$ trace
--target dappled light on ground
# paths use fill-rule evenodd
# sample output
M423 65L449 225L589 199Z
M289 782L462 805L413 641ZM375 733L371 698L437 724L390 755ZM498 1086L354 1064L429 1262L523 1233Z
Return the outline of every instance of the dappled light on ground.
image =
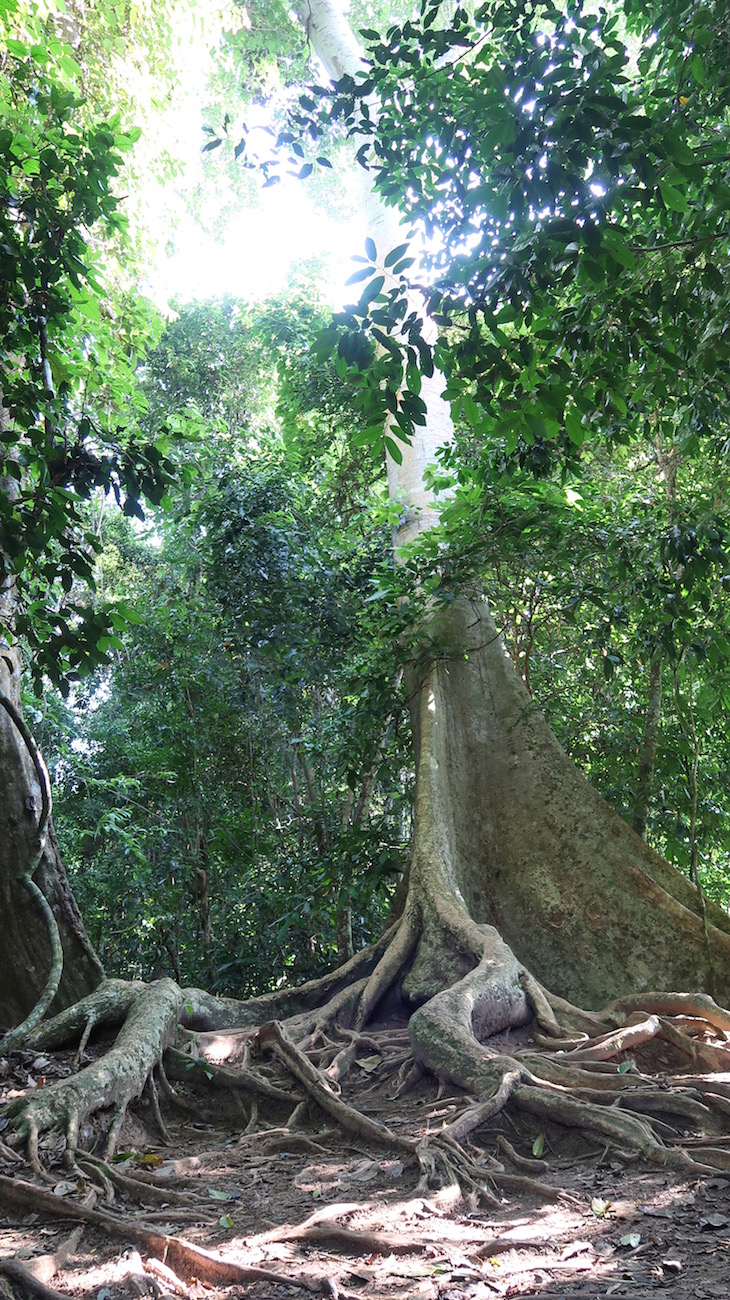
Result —
M507 1168L539 1168L540 1195L489 1189L494 1206L454 1185L422 1191L416 1162L398 1149L378 1148L333 1126L313 1104L292 1128L269 1121L249 1130L232 1097L213 1089L203 1101L182 1084L177 1092L192 1105L189 1115L164 1111L169 1142L160 1142L150 1102L138 1104L125 1121L117 1160L103 1169L80 1154L75 1172L64 1171L50 1152L41 1217L16 1195L29 1184L25 1168L0 1153L0 1281L18 1282L17 1265L58 1294L124 1300L143 1295L213 1296L226 1294L268 1300L304 1292L351 1300L355 1297L481 1300L507 1296L628 1297L662 1288L678 1300L726 1295L725 1264L730 1236L726 1180L721 1174L688 1180L601 1149L565 1129L545 1130L534 1117L505 1115L472 1133L469 1152L501 1159ZM363 1054L343 1086L343 1099L402 1138L418 1139L441 1132L468 1104L464 1094L425 1077L396 1100L393 1080ZM15 1053L4 1066L5 1095L39 1085L32 1052ZM34 1059L50 1072L70 1066L68 1055ZM232 1276L213 1276L219 1263L239 1275L231 1292ZM181 1240L197 1255L175 1254ZM133 1234L158 1234L145 1243ZM212 1033L205 1050L216 1048Z

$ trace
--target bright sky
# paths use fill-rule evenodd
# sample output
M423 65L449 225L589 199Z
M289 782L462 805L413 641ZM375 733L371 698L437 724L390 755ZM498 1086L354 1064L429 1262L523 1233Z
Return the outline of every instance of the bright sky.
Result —
M266 189L254 182L252 201L231 202L236 197L217 168L208 167L200 149L208 137L202 131L211 50L216 38L216 21L226 23L226 14L220 13L202 30L194 14L187 16L187 29L178 31L178 57L182 72L182 85L169 109L154 121L155 141L147 140L147 148L166 148L183 163L182 173L171 181L151 185L145 192L142 218L149 229L168 233L158 240L157 265L149 268L150 293L160 306L172 297L184 300L230 295L248 298L260 297L283 289L296 262L315 258L326 265L322 290L338 306L344 301L344 281L353 272L352 255L362 252L366 232L361 218L346 218L329 213L315 202L310 184L286 177L278 184ZM197 192L206 228L222 227L214 238L190 215L186 196ZM261 110L249 109L248 122L263 121ZM238 121L230 127L232 142L237 140ZM222 223L217 219L220 206L228 216ZM340 195L352 181L341 178ZM216 190L215 174L219 176L220 191ZM344 210L356 206L344 202Z
M334 300L340 300L345 279L352 271L351 255L360 250L364 237L354 224L336 220L313 204L303 183L293 181L261 192L258 207L243 208L217 240L205 234L190 217L184 217L174 235L168 253L153 276L157 293L167 298L198 299L226 294L248 298L261 297L283 288L295 263L310 258L322 259L327 265L326 279Z

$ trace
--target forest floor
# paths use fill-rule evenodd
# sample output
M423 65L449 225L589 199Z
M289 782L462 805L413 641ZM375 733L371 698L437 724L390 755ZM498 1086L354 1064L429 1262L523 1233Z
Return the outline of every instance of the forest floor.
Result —
M294 1130L271 1114L254 1129L225 1092L204 1098L182 1086L181 1094L195 1100L190 1114L166 1108L167 1144L156 1131L151 1104L140 1103L127 1120L114 1170L119 1184L101 1195L88 1165L69 1174L45 1151L51 1177L43 1190L57 1208L28 1210L8 1193L9 1184L38 1182L23 1163L0 1159L0 1298L29 1294L29 1276L12 1272L14 1260L58 1294L100 1300L134 1300L139 1296L271 1300L310 1295L375 1300L491 1300L496 1297L531 1296L587 1300L610 1295L620 1300L662 1292L676 1300L723 1298L730 1294L730 1187L725 1177L688 1180L599 1150L563 1128L542 1133L538 1121L504 1114L473 1134L469 1146L505 1160L500 1135L527 1161L542 1153L541 1197L517 1189L498 1193L499 1206L484 1204L452 1187L419 1190L419 1169L409 1155L352 1140L312 1106ZM343 1098L366 1115L409 1137L437 1132L464 1108L465 1096L426 1077L399 1097L381 1056L362 1054L343 1084ZM268 1270L269 1277L225 1286L178 1274L161 1257L168 1252L141 1240L138 1230L176 1237L243 1267ZM51 1058L17 1052L0 1065L0 1103L71 1070L71 1054L55 1053ZM106 1214L106 1224L73 1222L74 1206ZM123 1184L128 1176L139 1181L146 1205Z

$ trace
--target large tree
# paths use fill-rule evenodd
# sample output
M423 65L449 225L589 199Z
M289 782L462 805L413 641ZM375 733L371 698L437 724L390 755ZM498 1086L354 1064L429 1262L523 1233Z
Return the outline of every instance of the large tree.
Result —
M362 52L332 0L308 0L301 13L307 37L336 85L325 111L363 141L360 157L375 162L377 187L366 186L368 285L346 321L338 356L359 380L370 442L385 434L390 489L403 517L394 541L398 560L415 564L430 549L446 572L430 465L454 434L439 365L445 367L448 397L463 400L469 423L483 422L528 462L538 444L547 463L570 459L594 417L614 429L633 383L644 404L667 389L667 373L678 373L688 401L692 367L667 361L695 331L700 302L673 266L675 336L665 339L645 316L645 284L631 274L637 257L687 242L725 248L723 218L705 202L704 180L723 160L711 136L699 179L686 141L666 122L639 112L641 80L602 103L610 78L623 87L634 60L606 17L505 5L479 11L474 26L463 7L441 25L441 5L421 6L421 22L391 28L362 74ZM46 1046L103 1020L126 1020L114 1049L80 1074L9 1108L10 1119L35 1156L39 1132L62 1126L72 1157L82 1116L103 1105L118 1104L109 1142L113 1149L126 1104L146 1085L179 1021L220 1029L292 1014L299 1035L336 1021L360 1030L392 988L408 1010L415 1061L484 1099L481 1118L507 1101L595 1132L658 1160L690 1167L686 1154L668 1150L640 1110L672 1104L648 1079L592 1068L631 1043L664 1034L696 1064L711 1058L665 1016L690 1011L695 1021L725 1029L730 1020L702 990L730 991L730 923L601 801L559 747L508 658L477 584L444 582L421 623L409 681L416 763L415 827L410 872L398 912L381 942L317 983L238 1004L163 981L146 989L110 982L35 1035ZM463 274L433 291L407 284L408 252L386 200L401 200L430 225L444 212L444 259L467 237ZM692 227L657 245L665 216L688 209L674 172L699 186ZM535 1047L517 1057L489 1045L492 1035L535 1021ZM258 1039L279 1049L326 1102L296 1048L271 1026ZM694 420L723 418L724 387L711 373ZM491 123L471 116L475 103L493 110L493 170L481 177L478 145ZM636 331L629 348L607 346L620 333L612 317L617 294ZM299 125L316 138L323 130L308 99L300 104ZM620 269L609 294L584 293L584 285L604 281L607 261ZM677 52L686 49L675 12L662 11ZM578 1010L573 1001L597 1009L611 996L622 999L604 1012ZM620 1096L623 1110L590 1102L601 1089L604 1101ZM480 234L479 253L468 247L468 226ZM649 174L654 163L661 150L667 171ZM529 109L515 107L535 85ZM684 71L675 95L683 106ZM601 377L590 381L592 356Z
M103 281L114 259L103 255L124 235L125 222L113 190L136 134L124 130L119 115L108 119L90 110L79 92L82 70L48 23L8 5L0 14L4 42L0 198L0 447L0 752L2 833L0 887L7 938L0 960L0 1025L9 1029L42 998L65 1005L97 986L104 972L87 938L60 861L51 816L47 777L19 711L23 657L32 656L34 674L66 685L104 659L124 616L71 591L75 580L94 587L94 555L99 545L91 501L95 491L112 492L128 514L140 513L142 495L161 498L171 465L154 441L141 438L138 419L143 399L135 376L136 356L156 334L154 312Z

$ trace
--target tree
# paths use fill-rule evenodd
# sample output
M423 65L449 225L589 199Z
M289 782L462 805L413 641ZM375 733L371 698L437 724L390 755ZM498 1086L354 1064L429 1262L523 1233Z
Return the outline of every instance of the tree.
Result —
M312 328L328 319L309 293L250 308L232 301L181 307L144 367L151 421L161 423L196 405L200 426L194 483L172 499L150 542L107 510L101 559L106 597L121 591L139 621L124 635L125 650L77 687L73 707L38 708L39 718L54 716L53 732L35 731L56 775L55 798L63 853L78 900L109 974L141 978L164 968L180 981L247 996L270 988L273 971L293 984L331 965L338 946L360 948L378 932L388 905L387 881L406 866L404 838L410 803L406 709L392 694L392 632L383 602L370 601L372 579L387 566L388 525L373 523L368 508L383 471L352 452L346 440L353 411L333 366L312 368L307 345Z
M142 991L110 984L45 1028L34 1041L47 1044L101 1019L129 1019L108 1055L73 1078L10 1108L10 1119L34 1152L39 1131L62 1126L72 1155L81 1116L114 1096L119 1106L109 1140L113 1149L125 1107L153 1071L179 1017L218 1028L299 1012L298 1033L336 1020L361 1029L387 991L396 986L408 1007L415 1060L483 1098L475 1123L508 1102L596 1133L663 1163L697 1169L685 1152L665 1148L651 1122L631 1108L634 1079L590 1068L625 1045L664 1034L696 1062L702 1051L660 1016L687 1010L724 1029L729 1016L699 990L714 980L720 997L729 991L730 923L605 805L561 750L514 671L477 587L451 584L443 572L421 626L409 676L416 752L415 830L408 888L394 924L381 941L320 982L237 1005L162 981ZM442 80L438 103L450 104L447 87L468 124L475 102L512 117L510 134L487 146L511 154L508 180L496 167L483 197L485 246L452 284L412 293L407 255L382 206L371 206L365 288L336 349L369 417L363 441L380 442L385 418L389 483L404 517L395 542L402 563L417 565L427 555L443 570L431 463L440 444L454 441L437 362L445 367L448 396L463 404L467 419L504 439L506 455L569 465L597 410L613 432L627 403L621 391L639 377L643 402L667 390L667 376L678 372L686 404L708 350L701 338L685 369L668 361L697 334L697 320L709 303L681 281L666 317L672 327L666 342L647 318L645 287L622 233L646 232L641 256L724 238L724 225L688 148L660 118L638 115L635 94L614 95L591 116L595 93L623 78L632 58L608 17L505 5L471 19L462 7L447 25L438 25L440 6L423 4L420 22L392 28L383 42L374 34L371 63L361 78L361 53L330 0L311 0L302 15L311 42L337 83L325 111L365 138L363 158L380 149L379 188L434 219L446 187L445 248L469 223L468 193L480 183L473 150L484 122L454 152L441 124L432 128L435 79ZM492 1034L535 1020L535 1048L517 1058L489 1047ZM519 101L534 82L536 104L555 66L535 154ZM563 351L605 336L615 344L595 357L601 382L590 381L591 357L576 365L575 393ZM724 387L712 372L691 419L708 423L724 414ZM686 235L667 240L667 224L687 210L674 169L699 188ZM295 1045L269 1024L257 1037L311 1078ZM622 309L648 331L627 348L611 322L619 289ZM560 149L553 127L558 112L565 127L559 141L576 155L557 195L551 192ZM624 1108L602 1106L570 1094L600 1084L605 1099L620 1097ZM674 32L668 77L681 68L687 38ZM541 187L544 170L551 202L525 203L525 187ZM307 104L300 103L301 125L318 139L323 130ZM609 182L589 183L603 139ZM603 1013L579 1010L567 998L599 1006L612 994L624 995ZM506 96L505 68L519 67L521 84ZM423 323L435 306L444 333L434 336ZM667 165L659 180L642 169L660 156ZM416 138L403 138L411 94ZM708 168L720 165L716 138L708 140ZM665 1091L654 1089L651 1105L672 1104ZM658 987L695 990L691 994L651 992ZM661 11L671 34L677 13ZM684 74L672 84L681 105ZM707 213L721 228L706 236ZM498 219L489 201L505 199ZM709 288L713 314L722 306ZM620 385L608 373L617 362Z
M103 973L86 936L60 864L40 758L24 735L20 707L20 644L35 652L35 671L58 681L102 660L120 617L70 597L74 576L93 582L92 557L96 541L87 506L95 488L111 489L133 512L143 489L161 497L166 470L160 452L129 437L119 410L134 407L133 365L111 365L150 332L131 311L118 321L101 314L101 257L87 242L92 225L114 232L123 224L111 188L133 139L118 124L79 121L81 103L72 87L77 66L63 43L47 39L41 25L29 19L28 31L14 27L12 6L0 15L9 44L3 71L3 99L0 300L2 461L0 465L0 572L3 642L0 670L4 834L0 870L3 908L10 939L2 954L2 1021L8 1028L30 1009L45 985L47 1002L57 993L61 1005L96 987ZM29 919L40 904L46 919L35 925ZM31 878L39 871L40 893Z

